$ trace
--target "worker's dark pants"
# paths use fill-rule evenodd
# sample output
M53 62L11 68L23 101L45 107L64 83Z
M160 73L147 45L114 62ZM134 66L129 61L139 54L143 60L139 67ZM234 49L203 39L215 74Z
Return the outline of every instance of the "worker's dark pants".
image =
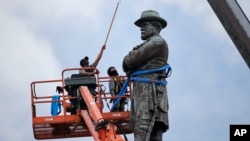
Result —
M154 126L151 132L152 133L148 133L149 128L150 124L151 121L149 120L141 120L137 122L136 123L134 127L134 141L146 141L145 139L147 134L150 134L150 138L149 141L162 141L163 129L162 131L161 123L159 122L155 122Z

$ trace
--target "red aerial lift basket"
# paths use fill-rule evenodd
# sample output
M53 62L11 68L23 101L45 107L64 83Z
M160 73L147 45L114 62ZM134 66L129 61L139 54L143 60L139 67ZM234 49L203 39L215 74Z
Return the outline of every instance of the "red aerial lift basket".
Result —
M81 76L77 74L71 75L71 78L65 78L65 73L74 71L85 68L69 68L62 71L62 78L57 80L35 81L31 83L31 96L32 118L32 122L34 138L39 140L46 139L71 138L76 137L92 137L96 141L124 141L121 135L124 134L128 134L132 133L129 122L129 111L121 112L112 112L105 110L105 105L103 101L116 97L111 97L109 92L105 92L101 87L107 85L111 77L99 77L98 73L94 76ZM57 86L63 87L63 92L59 94L46 91L51 89L55 91ZM98 122L109 121L102 127L97 129ZM122 97L130 98L130 84L128 87L127 95ZM113 123L119 123L120 130L118 130L118 125ZM97 69L95 68L86 68L87 69ZM96 94L92 95L95 90ZM76 103L78 104L71 104Z

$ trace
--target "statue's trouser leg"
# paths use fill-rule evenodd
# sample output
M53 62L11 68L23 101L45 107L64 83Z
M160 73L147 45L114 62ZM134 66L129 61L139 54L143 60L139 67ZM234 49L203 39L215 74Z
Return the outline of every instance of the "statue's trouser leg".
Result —
M148 133L149 125L150 127L151 120L139 120L141 121L136 121L134 131L134 141L145 141L145 138L147 134L150 134L150 141L162 141L162 136L163 132L162 129L157 126L154 126L152 132L150 133ZM156 121L155 124L156 125L158 125Z

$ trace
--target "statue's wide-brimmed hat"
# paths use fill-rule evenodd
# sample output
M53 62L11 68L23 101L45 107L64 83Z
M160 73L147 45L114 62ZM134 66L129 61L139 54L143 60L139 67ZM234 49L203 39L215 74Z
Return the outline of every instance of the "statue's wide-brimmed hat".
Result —
M138 18L137 22L136 20L134 24L140 27L141 23L145 21L158 21L162 24L162 28L165 28L167 25L167 21L165 19L161 18L158 12L154 10L145 10L147 11L143 11L140 18L139 20Z

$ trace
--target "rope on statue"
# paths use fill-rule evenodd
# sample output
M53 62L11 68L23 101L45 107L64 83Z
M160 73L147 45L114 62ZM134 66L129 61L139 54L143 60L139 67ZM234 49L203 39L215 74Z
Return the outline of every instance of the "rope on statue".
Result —
M120 91L118 95L119 96L123 96L125 93L127 89L129 81L129 79L126 79L123 85L123 86ZM111 111L113 111L116 105L120 102L121 98L121 97L117 98L116 98L113 105L112 106Z
M172 69L171 68L168 64L160 68L147 70L139 71L137 71L130 75L130 78L125 80L125 81L122 88L119 93L118 96L123 96L125 93L127 89L129 82L130 81L136 81L143 82L152 83L152 82L152 80L148 78L144 78L136 77L138 75L147 74L160 71L167 70L166 73L166 77L169 77L171 74ZM167 81L163 80L155 80L153 83L156 84L158 84L167 85ZM116 98L113 105L111 109L112 112L114 108L120 101L121 99L121 97L117 98Z

